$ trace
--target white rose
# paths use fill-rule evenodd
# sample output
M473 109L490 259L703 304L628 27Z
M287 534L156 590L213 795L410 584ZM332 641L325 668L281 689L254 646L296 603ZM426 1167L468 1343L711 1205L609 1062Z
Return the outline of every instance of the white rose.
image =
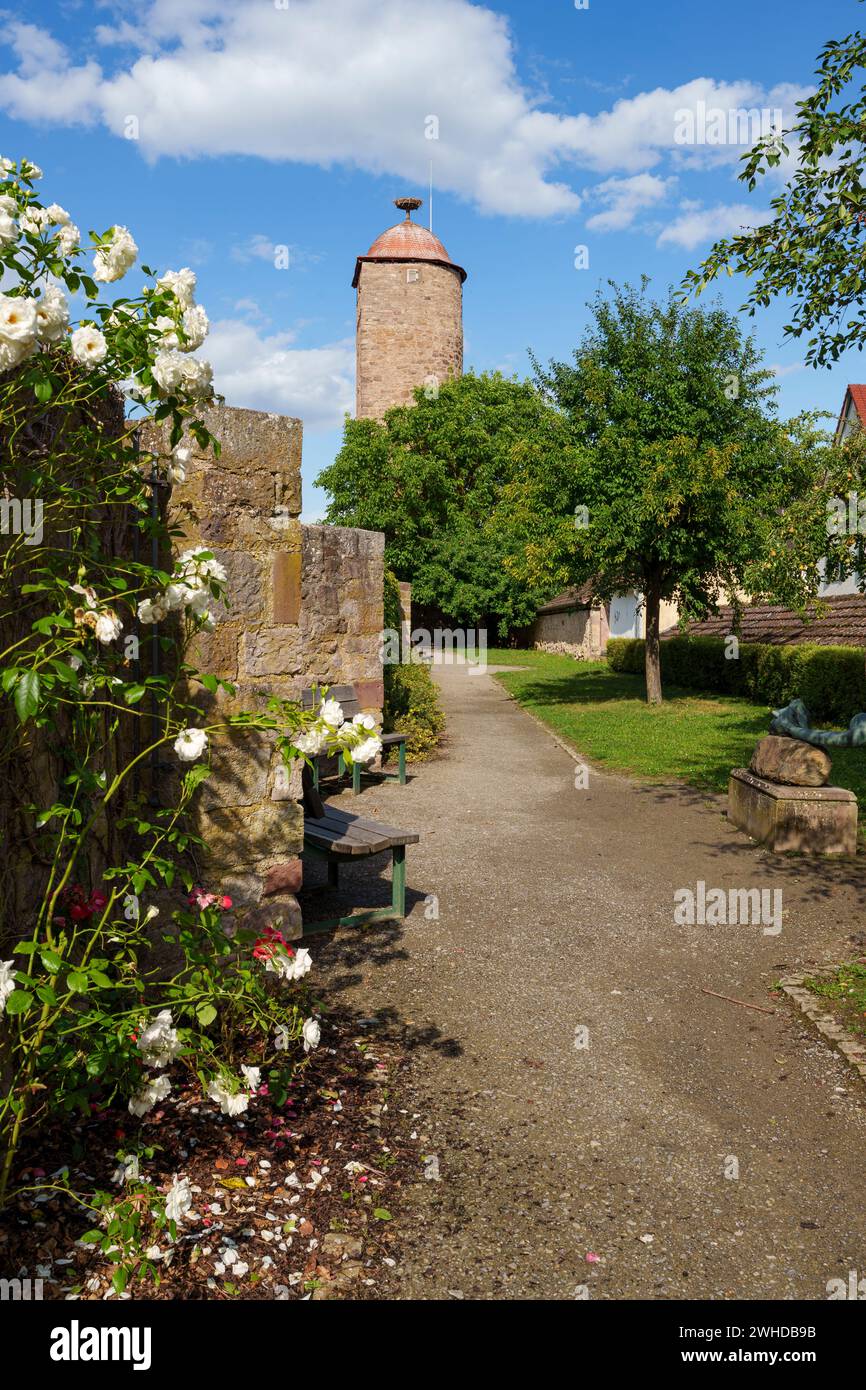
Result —
M107 354L107 344L104 336L98 329L92 326L81 326L72 333L71 340L72 353L75 359L87 369L91 369L104 361Z
M169 464L167 471L167 478L170 484L174 486L183 484L186 480L186 470L183 464L175 459Z
M185 1177L179 1180L175 1175L166 1200L165 1211L166 1219L178 1223L183 1219L192 1206L193 1201L189 1178Z
M195 616L201 616L207 612L211 597L209 589L201 588L190 592L186 605Z
M14 976L16 965L14 960L0 962L0 1015L4 1012L7 999L16 987Z
M308 757L314 757L323 752L327 745L327 730L315 727L305 733L297 735L293 740L293 746L302 754Z
M305 1052L315 1049L319 1045L321 1034L320 1026L317 1020L310 1018L305 1021L302 1028L302 1034Z
M209 322L208 317L203 307L199 305L192 305L184 310L182 321L185 338L182 350L188 352L193 351L202 345L209 331Z
M249 1093L242 1090L233 1092L222 1078L216 1078L209 1083L207 1090L208 1097L218 1103L222 1113L233 1116L243 1113L247 1110L249 1103Z
M152 368L153 376L161 391L167 394L172 394L177 390L183 378L183 369L186 361L177 350L172 349L158 352Z
M27 297L0 295L0 340L13 344L17 344L27 349L35 347L37 322L35 301Z
M11 173L15 170L15 162L5 157L0 157L0 175L5 176Z
M183 584L172 583L168 585L164 596L167 606L170 611L175 611L185 606L191 591L187 585Z
M112 1176L112 1182L117 1185L122 1185L131 1180L138 1180L140 1176L140 1161L138 1155L127 1155L122 1157Z
M18 230L14 220L6 211L0 209L0 249L17 241Z
M21 212L19 221L21 230L34 236L39 236L48 224L50 220L46 209L33 206L26 206Z
M66 225L70 223L70 217L68 212L56 203L52 203L46 209L49 222L54 225Z
M183 364L182 371L182 381L188 392L194 399L201 399L209 397L212 393L213 368L208 361L200 359L186 359Z
M333 729L337 729L342 725L344 717L342 708L338 701L333 699L329 699L322 702L319 712L319 716L327 725Z
M201 547L197 549L185 551L179 558L175 570L183 575L185 583L191 588L201 588L206 579L213 579L225 584L227 580L227 572L224 566L209 552L205 548ZM204 557L210 554L210 558Z
M181 1050L182 1045L174 1027L170 1010L164 1009L140 1032L137 1045L146 1066L158 1069L164 1068L172 1062Z
M356 728L360 728L369 731L373 731L376 727L376 722L374 717L367 713L359 713L353 717L352 723Z
M175 320L165 315L160 315L155 321L155 326L159 333L162 346L164 350L177 350L179 346L179 337Z
M42 342L57 342L65 335L69 322L69 306L65 295L58 287L49 285L36 305L37 333Z
M168 613L168 606L164 598L144 599L138 604L137 615L141 623L148 625L162 621Z
M160 288L170 290L183 308L191 307L196 284L196 275L190 268L184 268L179 271L169 271L157 279L157 284Z
M296 979L300 979L308 973L312 966L312 958L309 952L306 948L301 948L296 951L294 959L294 973Z
M345 750L345 754L351 762L362 766L370 764L382 751L382 744L378 737L371 737L354 746Z
M123 909L126 920L131 921L137 921L140 914L140 904L137 895L129 894L123 898Z
M67 256L80 245L80 233L79 228L75 225L70 223L61 227L56 239L60 250L63 255Z
M290 1036L288 1028L284 1025L277 1025L274 1037L274 1046L277 1051L287 1051L290 1043Z
M100 643L109 644L119 636L123 627L122 623L113 610L108 609L100 612L96 620L95 635Z
M43 172L40 166L26 159L22 159L20 167L21 173L32 181L40 180L43 176Z
M171 1090L171 1081L166 1075L150 1078L129 1100L128 1107L130 1113L139 1117L149 1112L160 1101L166 1099Z
M27 357L34 350L25 344L6 342L0 337L0 372L4 372L15 367Z
M188 728L181 731L174 744L175 752L182 761L194 761L201 757L208 745L208 736L204 730L193 728Z
M261 1084L261 1071L259 1067L242 1065L241 1070L248 1088L251 1093L257 1091Z
M94 256L93 269L93 279L106 283L119 280L135 262L139 249L126 226L115 225L110 230L111 240L98 248Z

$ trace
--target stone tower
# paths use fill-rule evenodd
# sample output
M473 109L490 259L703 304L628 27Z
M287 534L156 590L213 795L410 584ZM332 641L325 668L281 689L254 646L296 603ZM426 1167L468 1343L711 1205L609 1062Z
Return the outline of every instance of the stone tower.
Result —
M386 230L374 242L366 255L358 256L352 284L357 288L356 336L356 417L382 418L389 407L412 402L415 387L432 386L462 373L463 349L462 316L462 285L467 273L451 261L443 245L429 230L411 220L411 212L422 205L417 198L399 198L394 204L406 213L405 220Z

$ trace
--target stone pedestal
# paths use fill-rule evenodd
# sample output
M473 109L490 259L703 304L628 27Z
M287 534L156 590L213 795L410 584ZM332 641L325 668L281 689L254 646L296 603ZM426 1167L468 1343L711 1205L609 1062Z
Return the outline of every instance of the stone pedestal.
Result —
M857 801L855 795L846 789L830 786L799 787L772 782L740 767L731 772L728 797L728 818L740 829L775 852L795 851L804 854L855 855L857 847Z

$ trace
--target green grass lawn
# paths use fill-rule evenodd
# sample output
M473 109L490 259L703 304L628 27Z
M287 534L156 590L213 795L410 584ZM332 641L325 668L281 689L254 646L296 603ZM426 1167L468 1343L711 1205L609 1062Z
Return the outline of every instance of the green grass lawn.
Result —
M725 793L731 768L748 765L757 739L768 732L770 709L736 697L698 694L667 686L662 706L648 707L643 677L612 673L604 662L578 662L568 657L505 649L487 652L488 664L518 665L521 669L496 676L511 695L572 744L589 760L649 780L679 780L694 787ZM863 815L866 810L866 749L834 749L832 783L855 791Z

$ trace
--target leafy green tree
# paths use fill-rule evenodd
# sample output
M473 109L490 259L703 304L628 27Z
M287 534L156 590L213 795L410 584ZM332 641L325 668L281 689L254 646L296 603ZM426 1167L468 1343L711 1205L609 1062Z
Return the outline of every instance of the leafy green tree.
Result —
M794 307L784 333L793 339L809 334L805 360L816 367L832 362L847 348L866 342L866 318L861 311L866 282L866 90L862 80L866 59L866 36L858 32L827 44L820 55L816 90L796 105L796 119L790 129L764 137L746 157L740 177L753 191L758 181L792 152L798 161L790 180L770 204L771 220L716 243L698 270L688 272L683 285L687 291L700 293L722 270L744 272L753 282L744 308L752 315L780 294L790 299Z
M736 602L739 593L803 607L818 590L821 559L831 548L847 561L846 537L827 538L827 497L846 481L845 462L808 419L787 430L774 419L771 405L774 389L751 340L743 338L737 320L719 307L688 308L672 290L664 304L647 299L645 279L640 290L613 285L609 299L599 293L591 306L593 321L570 363L553 361L545 371L535 362L538 384L569 420L572 447L502 499L525 543L517 568L540 587L589 582L594 603L633 589L642 594L646 612L646 696L652 704L662 699L659 653L660 605L665 600L677 603L682 619L701 616L725 593Z
M548 593L504 566L504 558L517 553L522 543L500 507L505 487L549 463L567 446L567 421L546 402L531 382L505 379L500 373L469 375L445 382L434 396L417 389L414 404L389 409L383 422L347 419L342 447L334 462L316 480L332 497L326 514L328 522L384 531L387 563L401 580L412 582L414 601L434 607L456 622L471 625L490 623L502 633L530 621Z

